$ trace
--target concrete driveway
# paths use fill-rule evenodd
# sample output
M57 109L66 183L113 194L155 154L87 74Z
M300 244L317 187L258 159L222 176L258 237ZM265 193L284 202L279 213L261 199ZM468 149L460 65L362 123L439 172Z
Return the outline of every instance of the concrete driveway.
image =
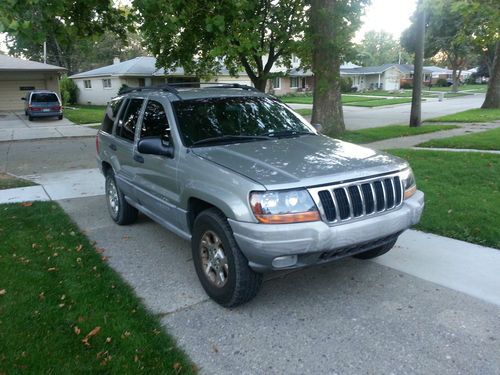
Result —
M0 112L0 141L23 140L50 138L58 138L78 136L94 136L97 130L83 126L77 126L67 119L58 120L57 118L46 118L34 119L34 121L29 121L22 111L12 112Z
M103 196L60 201L63 207L98 247L103 248L111 266L119 272L143 300L148 308L160 317L169 332L174 335L203 373L210 374L336 374L384 373L495 374L500 373L500 307L457 291L412 275L411 267L405 272L370 261L347 259L325 266L289 273L274 274L267 278L260 294L250 303L234 310L225 310L207 298L197 279L192 262L189 244L143 216L133 226L117 226L108 217ZM404 247L395 247L395 254L405 251Z

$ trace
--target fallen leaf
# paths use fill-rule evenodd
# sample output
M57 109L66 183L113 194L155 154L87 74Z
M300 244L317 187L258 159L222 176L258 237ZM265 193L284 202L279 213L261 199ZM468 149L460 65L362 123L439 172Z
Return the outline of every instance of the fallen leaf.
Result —
M108 257L106 256L102 256L101 259L103 261L107 261L108 259Z
M84 245L80 244L76 247L76 251L79 252L82 250L83 246Z
M107 337L106 339L106 343L110 343L112 340L112 338L111 337Z
M49 267L47 271L50 272L56 272L57 270L57 268L53 267L50 268Z
M33 205L33 202L24 202L20 204L22 205L21 206L25 207L29 207Z
M138 362L139 361L139 357L136 355L134 355L134 362Z
M38 297L39 297L40 300L44 300L45 298L44 292L41 292Z
M100 332L101 328L99 325L92 330L82 339L82 343L87 346L90 346L89 339L94 336L98 334Z
M95 251L99 254L103 253L104 251L104 249L102 248L95 248Z
M77 326L75 326L74 329L75 334L78 335L81 333L81 329Z
M58 305L60 307L58 308L63 308L65 305L66 304L62 303Z
M130 237L127 235L125 235L121 238L124 240L129 240Z
M35 249L38 245L36 243L32 243L32 248Z
M214 343L212 346L212 349L214 353L218 353L219 351L216 345Z
M0 296L3 295L7 294L6 293L6 289L1 289L0 292Z
M175 362L173 365L174 370L179 371L183 368L182 367L180 363L179 362Z

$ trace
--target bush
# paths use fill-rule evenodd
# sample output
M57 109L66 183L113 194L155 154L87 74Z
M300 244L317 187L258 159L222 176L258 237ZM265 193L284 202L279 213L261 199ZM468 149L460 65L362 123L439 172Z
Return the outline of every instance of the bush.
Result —
M76 104L77 100L78 92L78 88L74 81L65 76L60 81L60 88L62 100L64 105L71 104Z
M441 87L448 87L448 83L447 79L441 78L436 81L436 86Z
M405 82L401 84L400 87L402 89L412 89L413 87L412 83L408 82Z
M122 85L118 91L118 95L122 95L125 91L129 89L129 86L125 84L122 84Z
M340 81L341 91L343 93L353 92L352 91L352 85L353 83L351 78L349 77L341 77Z

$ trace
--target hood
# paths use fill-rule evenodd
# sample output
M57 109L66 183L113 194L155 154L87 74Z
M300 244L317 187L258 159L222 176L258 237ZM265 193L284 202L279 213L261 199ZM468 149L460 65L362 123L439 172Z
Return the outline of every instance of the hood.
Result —
M375 150L323 136L314 136L306 135L301 137L276 139L197 148L191 149L196 155L230 169L251 179L263 185L268 189L279 189L321 185L376 175L400 170L408 166L404 160Z

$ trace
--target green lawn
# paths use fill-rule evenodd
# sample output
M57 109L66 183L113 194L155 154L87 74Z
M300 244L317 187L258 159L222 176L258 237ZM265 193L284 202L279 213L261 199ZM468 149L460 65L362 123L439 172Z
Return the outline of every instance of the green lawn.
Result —
M468 90L472 90L475 92L486 92L487 90L487 85L485 84L463 84L465 85L460 85L458 89L460 91ZM449 87L443 87L433 86L430 90L433 91L441 91L445 92L447 91L451 91L451 86ZM425 90L429 90L428 88L425 88Z
M79 106L65 107L64 112L64 116L74 123L79 124L100 123L103 119L106 107L107 106L87 105L85 106Z
M303 116L311 116L312 114L312 109L295 109L294 111L302 115Z
M453 125L425 125L418 127L410 127L406 125L393 125L381 127L370 128L353 131L347 131L342 135L341 139L349 142L358 143L368 143L386 139L422 134L435 132L444 130L448 130L458 127Z
M177 348L173 339L164 333L159 320L146 310L132 290L107 264L101 250L95 248L70 220L61 208L52 201L22 204L0 205L0 236L1 240L0 269L0 373L59 374L93 373L98 374L171 374L196 372L186 355Z
M30 181L14 177L10 175L3 173L0 172L0 190L7 189L22 187L32 186L36 185L36 184Z
M419 147L452 148L472 149L489 150L500 150L500 128L494 129L482 132L446 138L431 140L418 145Z
M286 103L305 104L313 104L313 97L311 96L283 96L279 99ZM342 103L359 102L368 101L376 99L377 98L364 97L348 95L342 95Z
M384 99L365 98L368 99L373 99L371 100L355 101L344 104L348 106L369 107L375 107L391 105L406 103L410 103L411 102L411 98L398 98L388 99L382 98Z
M426 194L426 205L421 223L417 225L417 229L500 249L500 195L500 156L488 154L414 150L401 150L390 150L390 152L404 158L409 161L416 175L418 188Z
M500 120L500 109L472 109L449 115L439 117L427 120L424 121L428 122L489 122L496 121Z

